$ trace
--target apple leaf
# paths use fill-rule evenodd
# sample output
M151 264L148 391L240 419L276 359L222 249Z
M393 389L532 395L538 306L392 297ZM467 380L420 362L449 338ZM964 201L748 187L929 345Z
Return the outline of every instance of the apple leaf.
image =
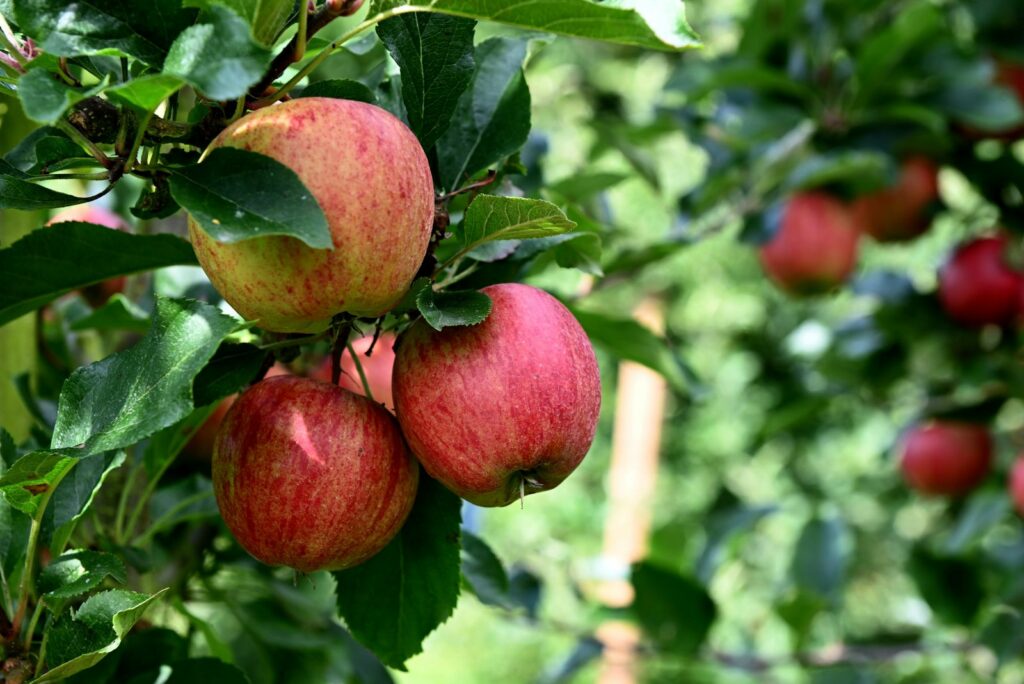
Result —
M25 113L29 118L40 123L53 124L57 123L72 105L101 91L106 85L106 81L84 90L67 85L54 74L41 68L32 68L18 80L18 95L22 102Z
M214 354L223 339L238 327L236 320L223 314L215 307L194 300L158 298L152 329L137 344L91 365L77 369L64 384L60 395L52 445L56 448L81 445L80 456L121 448L147 437L185 417L193 408L192 381Z
M421 651L424 638L453 614L460 588L460 499L421 472L420 484L415 505L405 526L386 548L363 564L334 574L337 584L337 602L340 613L349 629L359 642L371 650L386 665L403 671L405 661Z
M133 79L123 84L109 88L104 92L108 98L135 108L143 112L149 112L155 110L160 103L178 90L184 85L184 81L176 76L165 74L151 74Z
M476 22L459 17L420 13L397 16L378 25L377 33L400 68L402 97L411 130L416 134L424 148L428 150L447 128L461 96L473 78L474 66L473 45Z
M290 168L265 155L236 148L216 148L200 164L175 170L171 178L170 188L172 196L208 234L218 241L228 243L271 235L280 235L293 237L316 249L333 249L332 236L325 216L314 196Z
M70 473L60 481L53 493L42 516L40 535L42 542L58 552L65 547L78 521L88 510L107 477L125 462L125 451L117 451L81 459Z
M299 98L308 97L325 97L365 102L371 104L377 104L376 96L372 90L358 81L347 79L328 79L315 82L304 89L295 97Z
M445 190L455 190L463 180L512 154L526 142L530 129L530 92L525 80L522 67L527 53L526 40L507 38L492 38L476 46L474 58L477 66L472 83L459 100L451 125L437 141L440 183Z
M151 324L151 320L147 312L120 293L115 293L104 305L81 318L75 320L68 328L73 331L93 330L104 331L116 331L121 330L141 333L146 331Z
M56 208L80 204L88 200L49 189L31 181L28 174L15 167L5 160L0 160L0 209L15 209L31 211Z
M677 50L699 46L699 40L685 18L685 3L680 0L606 0L602 2L591 0L524 0L512 3L506 0L374 0L371 14L399 6L420 6L431 11L484 20L489 20L521 28L661 50Z
M4 156L4 160L18 170L28 174L36 174L45 169L52 171L59 170L66 160L78 161L85 159L83 150L62 132L52 127L40 127L24 138L10 151Z
M87 2L69 2L65 0L12 0L15 20L25 33L38 41L45 52L55 56L72 57L80 55L126 55L134 57L154 67L160 67L169 48L177 35L194 21L196 11L182 9L180 0L151 0L145 3L127 2L120 0L91 0Z
M294 0L209 0L183 0L182 5L186 7L196 7L206 10L217 4L223 5L230 8L247 22L251 28L255 39L263 45L271 46L287 22L294 9Z
M457 235L466 251L472 250L485 243L502 240L514 240L546 237L567 233L575 229L577 224L569 219L557 206L544 200L486 195L480 195L469 205Z
M679 654L689 654L696 653L705 640L717 613L716 605L704 587L693 579L648 562L642 562L633 566L631 579L636 593L632 608L641 626L658 647L668 653Z
M47 626L47 641L50 646L47 652L47 665L54 666L41 677L33 680L33 684L58 681L93 666L118 647L123 639L152 603L161 597L169 589L164 589L151 596L126 590L116 589L99 593L90 597L76 610L63 613Z
M108 553L86 550L76 550L64 554L45 567L39 575L37 587L46 605L55 613L60 613L68 599L83 595L99 586L109 577L122 584L127 582L126 569L123 562L118 556Z
M213 357L196 377L193 383L193 397L196 406L204 406L245 389L253 380L267 359L268 352L250 344L234 344L224 343L217 351Z
M512 604L508 596L510 586L508 576L500 560L489 546L477 536L462 530L461 570L463 577L478 599L484 604L509 608Z
M44 495L59 484L77 463L75 450L69 449L59 450L39 450L25 454L13 463L0 478L0 492L10 506L30 516L35 516Z
M417 307L427 324L439 331L446 327L476 325L485 320L492 310L493 302L485 293L472 290L437 292L428 286L422 289L416 297Z
M193 250L186 241L171 235L134 235L94 224L78 222L63 222L47 228L34 231L0 252L0 301L0 325L31 311L74 289L102 281L115 276L175 265L198 265Z
M177 37L170 49L163 67L164 73L183 79L211 99L224 100L239 98L262 77L270 63L272 55L270 50L256 42L246 21L226 6L214 3L204 14L201 23L188 27Z

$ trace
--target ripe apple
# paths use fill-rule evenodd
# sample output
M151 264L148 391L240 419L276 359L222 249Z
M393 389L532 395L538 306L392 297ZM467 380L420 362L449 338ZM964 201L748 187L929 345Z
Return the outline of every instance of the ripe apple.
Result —
M816 191L797 194L789 199L783 210L779 229L773 238L760 248L760 261L765 272L780 288L792 294L803 295L819 294L834 289L849 277L856 265L859 235L848 209L838 200L825 193Z
M373 335L365 336L352 342L353 349L359 356L359 360L365 374L375 401L382 403L388 410L394 413L394 401L392 393L392 374L395 358L395 334L388 332L381 334L370 356L365 355L373 340ZM355 365L349 353L346 349L341 356L342 374L338 386L360 395L364 395L362 383ZM332 361L328 356L309 376L325 382L331 382Z
M939 274L939 299L947 314L954 320L966 326L979 327L990 324L1005 325L1017 319L1024 277L1007 262L1008 237L1002 233L992 236L973 239L960 245Z
M117 230L128 231L128 225L116 214L100 206L92 205L77 205L63 210L51 218L47 225L52 225L63 222L75 221L93 223ZM126 276L118 276L104 281L87 286L81 289L81 294L94 309L103 305L112 295L123 292L126 282Z
M938 200L938 167L926 157L910 157L903 162L899 179L894 185L860 197L853 202L851 209L855 223L861 231L870 235L879 242L896 242L914 239L926 231L931 223L929 207Z
M240 314L267 330L278 332L317 332L326 328L334 315L343 312L374 318L392 308L406 292L423 259L431 232L434 209L434 192L429 164L417 139L403 123L383 109L363 102L310 96L255 111L233 123L214 140L210 149L227 145L267 155L293 170L310 190L327 217L335 249L329 250L312 249L297 239L285 236L265 236L232 243L218 243L190 218L190 236L200 262L216 289Z
M901 463L904 478L911 487L925 494L955 496L965 494L980 484L988 473L992 459L993 446L990 434L984 426L967 423L947 421L932 421L911 431L904 441Z
M1008 488L1010 496L1015 508L1020 515L1024 516L1024 454L1017 457L1011 469L1008 481Z
M215 497L225 522L240 544L253 556L268 565L285 565L304 572L342 569L361 563L382 549L400 529L412 507L418 486L419 468L409 453L395 420L383 407L333 385L308 378L283 376L266 379L247 389L230 408L215 441L212 472Z
M393 388L398 419L410 446L428 473L462 498L481 506L504 506L524 495L554 488L578 466L589 449L595 433L601 398L599 371L590 341L572 314L553 296L525 284L498 284L482 289L493 301L493 311L483 323L468 327L450 327L438 332L420 320L400 338L396 352Z

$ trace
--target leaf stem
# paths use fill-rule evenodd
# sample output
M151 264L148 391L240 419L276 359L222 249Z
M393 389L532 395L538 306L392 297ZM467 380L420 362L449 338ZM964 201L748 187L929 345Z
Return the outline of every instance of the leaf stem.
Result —
M299 0L300 8L299 15L298 30L295 41L295 46L292 58L293 62L299 62L305 55L307 44L307 32L309 13L309 8L308 3L304 0ZM242 99L244 103L244 95Z
M131 545L136 546L140 546L147 541L159 530L160 526L188 507L205 499L213 496L213 492L208 491L204 491L185 498L180 501L166 512L149 525L147 530L137 536L131 541Z
M136 163L136 158L143 141L148 124L155 112L150 110L141 121L131 149L127 156L124 169L125 173L130 172Z
M279 89L267 96L259 99L251 104L251 108L259 108L272 104L280 99L318 67L335 51L347 42L378 23L387 19L404 14L419 12L430 11L430 7L423 7L403 5L380 13L364 21L328 45L314 58L304 66L287 82Z
M435 291L441 290L454 284L475 273L479 267L479 262L476 262L461 272L451 276L447 279L435 284L433 287Z
M129 470L128 476L122 489L115 517L114 532L114 539L119 544L123 544L124 540L124 529L125 517L127 510L127 502L134 485L136 477L141 467L139 463L135 462Z
M45 604L40 599L37 603L28 625L24 643L24 648L26 652L30 651L34 632L42 613Z
M272 350L292 347L312 343L326 338L330 332L329 330L323 332L299 338L288 339L259 346L260 350Z
M376 403L368 380L361 362L351 343L347 343L346 348L354 364L363 388L364 394L368 400Z
M106 168L111 168L112 164L111 160L100 148L66 120L62 119L57 122L57 127L85 149L98 161Z

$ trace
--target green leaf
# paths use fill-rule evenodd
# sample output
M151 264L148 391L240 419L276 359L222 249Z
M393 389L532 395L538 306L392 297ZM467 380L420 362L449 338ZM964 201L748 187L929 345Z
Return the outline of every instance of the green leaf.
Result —
M587 0L527 0L511 3L507 0L414 0L408 3L397 0L375 0L370 13L401 5L425 7L432 11L482 20L488 20L527 29L662 50L677 50L699 46L699 40L686 20L684 3L679 0L606 0L602 2Z
M101 91L106 85L105 81L91 88L84 90L67 85L54 74L41 68L35 68L30 70L18 80L18 93L26 115L34 121L49 124L57 123L72 105Z
M721 510L715 510L710 513L705 521L706 539L697 562L696 573L700 580L706 584L710 582L722 561L728 543L738 535L752 528L764 517L776 511L777 507L769 505L752 507L736 503Z
M632 566L632 582L635 592L632 609L644 631L663 651L679 655L696 653L704 641L716 617L717 611L716 605L703 587L691 578L647 562L643 562Z
M12 0L15 19L22 30L33 38L51 55L68 57L99 54L132 56L154 67L159 67L176 36L194 21L195 10L182 10L180 0L151 0L145 3L127 2L120 0L95 0L72 2L65 0Z
M423 288L416 298L417 307L427 324L439 331L446 327L476 325L485 320L491 311L493 303L487 295L481 292L472 290L460 291L437 292L431 287Z
M74 289L102 281L112 277L175 265L198 265L192 247L185 240L169 235L140 236L93 224L78 222L63 222L31 233L0 252L0 271L5 275L0 281L0 325L31 311Z
M113 554L87 550L76 550L64 554L45 567L39 575L37 586L43 600L53 613L59 613L68 600L86 594L99 586L109 577L121 584L127 583L126 569L122 560Z
M91 312L87 315L74 321L69 327L72 331L94 330L103 331L117 331L144 332L149 328L151 321L149 314L120 293L114 293L102 307Z
M183 81L175 76L164 74L152 74L133 79L127 83L109 88L105 91L105 95L111 99L144 112L150 112L155 110L159 104L176 92L184 85Z
M591 275L600 276L604 274L600 264L602 253L602 242L600 236L593 233L582 233L565 240L555 246L552 251L556 262L561 268L574 268Z
M47 628L48 638L47 664L53 666L41 677L33 680L34 684L57 681L93 666L118 647L125 636L152 603L169 590L165 589L151 596L130 591L116 589L100 593L90 597L76 611L63 613Z
M948 554L960 554L979 544L986 533L1005 520L1011 512L1011 502L1004 489L987 489L973 493L960 513L943 544L941 549Z
M986 596L982 568L974 558L953 558L940 555L922 546L917 546L912 550L907 568L922 597L936 615L950 624L970 626L977 615Z
M43 514L40 536L42 542L58 552L65 547L77 522L88 510L107 477L125 462L125 454L122 450L110 453L82 459L68 475L64 477L56 488Z
M854 150L840 153L816 155L800 163L788 176L784 185L787 190L810 189L832 184L840 184L855 194L873 191L885 185L893 172L891 159L883 153Z
M184 0L183 7L196 7L206 10L218 4L228 7L245 20L251 28L254 38L261 44L268 47L272 46L278 35L285 26L295 7L295 0Z
M50 127L40 127L19 142L4 158L10 165L27 174L38 174L44 171L58 170L64 160L82 158L83 150L58 129Z
M211 480L197 474L183 480L180 480L157 491L150 502L149 515L152 522L146 531L146 535L153 535L170 529L184 522L195 520L214 518L218 515L218 508L215 500Z
M473 592L482 603L495 606L506 607L510 605L508 594L509 590L509 579L501 561L483 540L463 529L462 533L461 572Z
M499 240L511 240L546 237L570 232L576 228L576 223L567 218L556 205L543 200L485 195L479 195L469 206L457 235L461 241L465 250L471 250L487 242Z
M526 141L530 128L530 95L522 69L527 47L525 40L505 38L491 38L475 48L476 69L472 83L459 100L450 126L437 141L440 182L445 190L456 190L462 181L518 150Z
M798 587L827 601L835 607L840 602L848 563L847 530L845 523L839 517L830 517L826 519L813 518L805 525L796 546L791 570L794 581Z
M398 16L378 24L377 33L401 69L401 92L410 127L419 139L424 149L429 149L447 128L461 96L472 80L474 69L473 45L476 22L458 17L417 13Z
M272 55L270 50L256 42L246 22L233 11L219 4L214 4L204 16L204 22L189 27L179 35L170 49L163 67L164 73L179 77L194 86L209 98L219 100L235 99L244 95L250 87L259 81L269 66Z
M315 82L304 89L297 97L325 97L358 101L374 104L378 104L376 96L367 86L357 81L348 79L329 79Z
M60 483L76 464L78 460L73 450L40 450L26 454L12 464L0 479L0 492L11 506L28 515L34 517L44 496Z
M567 200L579 202L588 199L617 185L631 177L625 174L605 172L594 172L574 175L551 184L547 186L547 190Z
M316 249L333 249L333 242L326 218L312 194L293 171L270 157L249 151L231 148L219 148L212 151L203 162L195 166L175 170L171 180L171 193L174 198L207 233L220 242L233 242L272 235L291 236Z
M57 208L79 204L86 202L90 198L81 198L52 190L29 180L30 176L16 168L6 161L0 161L0 209L16 209L33 211Z
M244 390L254 379L266 360L268 352L250 344L230 344L224 343L217 351L214 356L196 377L193 386L194 401L196 406L204 406Z
M459 550L461 500L422 472L416 502L408 520L398 536L381 552L360 566L336 573L338 608L352 634L385 664L404 671L404 662L422 650L422 640L453 613L460 589Z
M83 455L129 446L180 420L192 410L192 381L213 355L222 340L237 328L237 322L214 307L197 301L161 298L157 299L154 323L148 334L136 344L101 361L76 370L64 384L60 396L53 440L54 447L84 446Z
M204 657L181 660L164 666L168 674L166 679L162 677L163 669L159 681L163 684L249 684L250 680L238 667L223 662L215 658Z
M592 341L619 358L641 364L661 374L676 391L686 394L692 394L698 391L690 370L665 339L633 320L613 317L598 313L573 308L572 311Z
M12 576L21 563L27 545L30 522L29 517L10 505L0 489L0 608L9 612L12 607L6 604L6 594L3 590L2 584L9 586L14 583ZM16 457L14 441L10 434L0 427L0 480L7 473L9 463L13 463Z

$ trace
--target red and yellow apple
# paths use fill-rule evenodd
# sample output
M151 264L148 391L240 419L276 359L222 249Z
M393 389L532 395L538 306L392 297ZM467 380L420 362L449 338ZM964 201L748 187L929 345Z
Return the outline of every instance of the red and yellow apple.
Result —
M335 249L315 249L290 236L264 236L231 243L217 242L190 218L190 236L200 263L218 291L241 315L267 330L278 332L316 332L326 329L334 315L343 312L373 318L391 309L406 292L423 259L431 232L434 208L434 192L429 164L416 137L402 122L381 108L361 102L312 96L255 111L233 123L214 140L210 149L225 146L241 148L269 156L293 170L314 196L327 218Z
M848 279L857 263L859 235L848 209L844 204L826 193L816 191L798 194L790 198L783 209L778 230L771 240L761 247L759 254L764 272L783 290L796 295L811 295L830 291Z
M97 205L78 205L62 210L50 219L47 225L73 221L93 223L117 230L125 231L129 230L128 226L122 218L109 210ZM126 284L126 276L118 276L81 288L81 294L92 307L96 308L103 305L112 295L123 292Z
M960 245L940 272L938 295L943 308L952 319L965 326L978 327L991 324L1002 325L1011 323L1018 319L1024 276L1008 262L1007 250L1009 239L1004 233L992 236L973 239Z
M570 475L586 455L595 434L601 399L599 371L590 341L572 314L554 296L523 284L498 284L483 289L493 302L491 315L477 326L446 328L438 332L420 320L398 340L393 385L398 420L414 454L432 477L470 502L483 506L504 506L527 494L552 489Z
M872 193L861 196L854 201L851 208L855 223L860 230L880 242L894 242L911 240L926 232L931 223L930 206L939 198L938 168L932 161L924 157L910 157L903 162L899 178L895 184Z
M904 439L900 465L905 480L913 488L928 495L959 496L971 491L984 480L989 471L993 455L993 442L988 430L984 426L968 423L936 420L914 428Z
M227 413L215 442L212 470L215 497L226 524L243 548L265 564L288 566L304 572L344 569L365 561L383 548L397 534L413 506L420 472L404 441L393 416L378 404L327 383L288 375L262 380L242 394Z
M352 342L352 348L357 354L375 401L381 403L394 414L394 401L392 393L392 377L395 358L395 337L393 333L386 332L381 334L370 356L365 355L373 341L372 335L362 337ZM342 374L338 386L360 395L365 395L363 386L354 362L347 349L342 353L341 362ZM331 382L331 360L328 356L309 376L326 382Z
M1010 496L1015 509L1020 515L1024 516L1024 455L1019 455L1013 464L1011 468L1007 484Z

